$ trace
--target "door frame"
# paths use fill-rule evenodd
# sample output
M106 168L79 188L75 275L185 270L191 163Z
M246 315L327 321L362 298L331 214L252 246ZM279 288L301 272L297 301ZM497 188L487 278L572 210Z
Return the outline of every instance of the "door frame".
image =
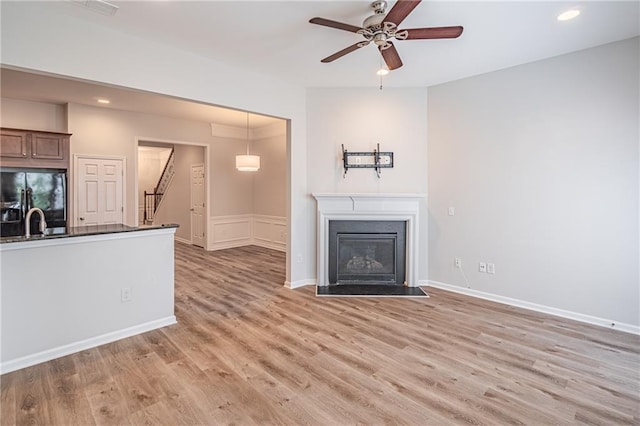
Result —
M139 196L138 170L139 166L138 149L141 143L161 143L166 144L196 146L204 148L204 159L203 159L205 178L204 186L205 196L205 207L204 234L204 250L209 250L209 236L210 204L210 145L206 143L188 141L164 139L156 137L135 136L134 165L134 192L135 196L134 203L135 207L134 218L136 225L139 223L139 214L138 210Z
M79 159L109 160L122 161L122 183L123 181L122 191L123 224L128 225L127 220L127 164L126 157L120 156L94 155L80 154L73 154L73 167L69 173L69 181L73 183L73 190L69 192L69 202L73 207L70 211L69 225L70 223L72 227L76 222L76 218L78 217L78 205L76 201L78 198L79 185L77 172Z

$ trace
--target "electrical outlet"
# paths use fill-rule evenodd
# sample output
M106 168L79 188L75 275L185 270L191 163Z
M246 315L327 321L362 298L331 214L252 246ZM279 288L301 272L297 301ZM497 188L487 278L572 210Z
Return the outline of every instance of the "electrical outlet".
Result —
M450 216L454 216L455 214L455 207L451 206L448 209L448 215Z
M455 258L454 263L455 267L460 269L461 267L461 258Z
M132 290L130 287L126 287L121 289L121 302L130 302L132 299Z
M487 273L491 274L495 274L495 264L493 263L487 263Z
M487 273L487 264L484 262L479 262L479 272Z

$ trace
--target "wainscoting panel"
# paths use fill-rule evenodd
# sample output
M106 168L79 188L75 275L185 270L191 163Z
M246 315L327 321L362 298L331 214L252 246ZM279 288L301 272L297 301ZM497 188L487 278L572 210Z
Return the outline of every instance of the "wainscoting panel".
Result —
M232 216L216 216L210 218L209 250L217 250L250 245L255 245L281 251L286 251L286 218L282 217L258 215L236 215Z
M253 215L253 244L255 245L282 251L286 251L286 218L273 216Z
M251 244L252 215L236 215L234 216L218 216L210 218L209 247L210 251L243 246Z

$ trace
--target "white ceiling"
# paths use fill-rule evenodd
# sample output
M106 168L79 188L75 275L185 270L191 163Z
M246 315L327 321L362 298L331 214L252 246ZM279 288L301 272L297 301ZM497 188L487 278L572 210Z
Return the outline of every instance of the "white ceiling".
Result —
M51 13L52 20L58 14L70 15L99 25L172 46L220 61L274 76L303 87L377 87L381 80L374 74L382 61L373 43L328 64L320 63L321 59L361 40L358 34L308 23L310 18L317 16L358 26L371 12L368 1L119 1L111 0L120 7L114 16L105 16L82 7L71 1L44 2L38 5ZM542 59L640 35L640 2L636 1L482 1L437 1L423 0L399 27L404 28L462 25L465 30L459 39L439 40L407 40L394 43L405 65L382 79L385 87L424 87ZM149 106L148 94L132 91L115 91L111 88L103 88L102 93L94 93L96 88L85 83L77 90L65 92L67 97L79 91L91 101L65 100L83 103L93 102L96 96L122 97L131 110ZM194 117L224 114L228 112L163 97L161 106L156 99L152 104L166 112L178 109ZM25 81L20 89L11 90L10 85L18 85L19 78L4 71L2 77L2 96L26 98L36 81ZM560 22L555 19L560 12L577 6L582 14L572 21ZM244 125L245 113L231 112L229 116L220 118L220 123ZM40 95L48 90L41 86ZM389 0L389 9L395 1Z

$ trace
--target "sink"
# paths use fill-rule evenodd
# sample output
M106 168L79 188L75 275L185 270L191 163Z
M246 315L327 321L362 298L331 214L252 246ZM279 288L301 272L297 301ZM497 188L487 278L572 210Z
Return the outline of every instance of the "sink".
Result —
M47 236L58 235L63 235L67 234L67 228L65 227L54 227L50 228L46 228L44 234L41 235L45 237Z

